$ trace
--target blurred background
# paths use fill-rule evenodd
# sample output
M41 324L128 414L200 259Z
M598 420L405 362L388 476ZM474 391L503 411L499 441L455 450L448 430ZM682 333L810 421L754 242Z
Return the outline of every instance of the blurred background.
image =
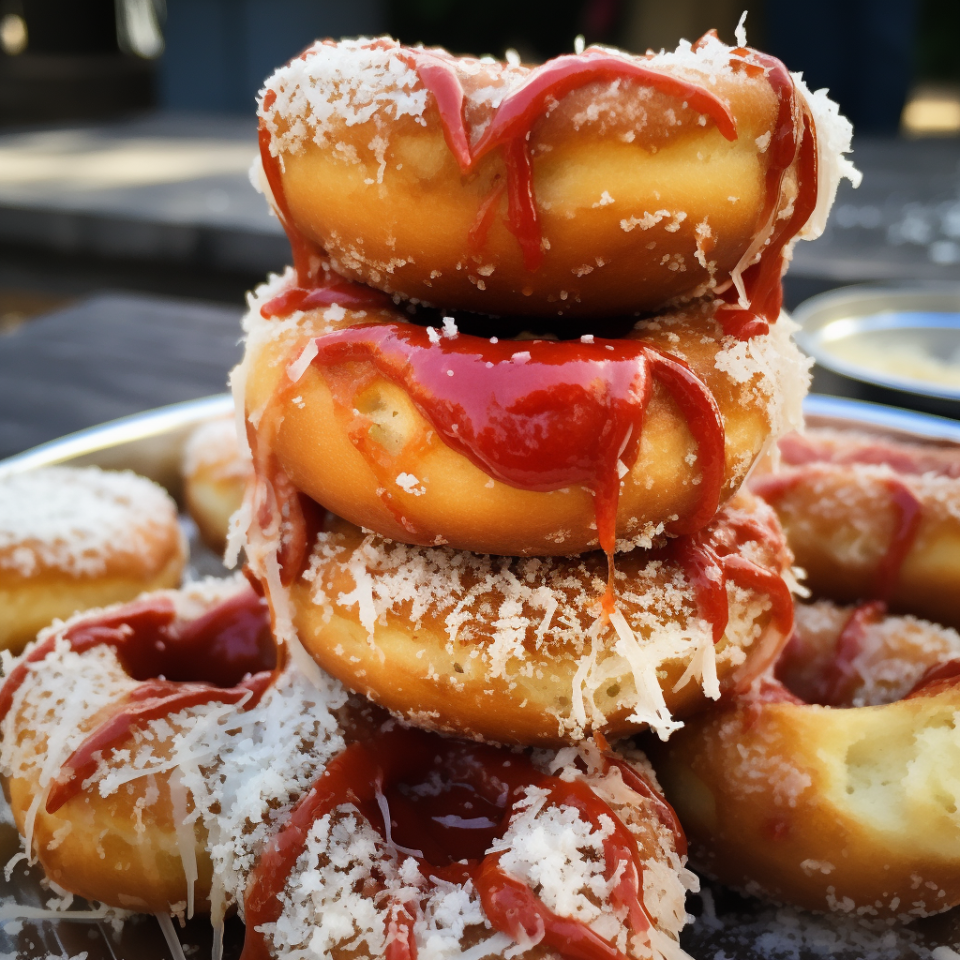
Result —
M827 234L815 243L800 245L785 287L788 307L829 288L868 281L940 283L960 280L960 1L944 0L524 0L54 0L0 0L0 457L97 420L223 389L224 371L237 355L237 322L245 291L288 260L288 248L279 228L246 178L255 145L255 96L263 78L317 37L391 33L400 39L500 57L511 47L531 62L571 50L576 35L636 51L672 47L713 27L729 42L744 7L749 41L803 72L811 88L827 87L857 128L856 161L866 176L859 192L843 187ZM61 384L59 395L46 397L51 379Z

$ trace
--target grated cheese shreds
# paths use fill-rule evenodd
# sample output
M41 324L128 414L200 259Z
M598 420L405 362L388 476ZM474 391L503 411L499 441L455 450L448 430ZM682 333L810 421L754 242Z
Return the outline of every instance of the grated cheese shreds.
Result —
M438 881L428 889L413 859L399 856L347 803L317 821L282 895L283 912L278 922L264 926L277 960L330 955L336 948L355 950L359 956L382 956L388 937L387 913L391 901L420 903L414 930L418 958L440 960L540 956L535 944L517 944L489 927L472 882L460 885ZM559 751L535 751L535 760L542 769L569 781L583 777L577 760L586 765L586 780L636 836L644 862L644 901L658 926L651 951L641 938L631 937L622 917L604 903L613 882L603 878L602 839L611 831L612 821L597 830L573 808L545 804L542 790L529 788L504 837L490 849L502 852L501 866L511 875L528 884L551 910L583 921L631 957L686 958L676 939L688 919L684 906L686 891L699 889L697 880L676 854L671 833L650 813L649 802L626 787L617 769L601 775L598 768L599 755L594 749ZM371 883L383 891L376 902L358 892ZM643 757L630 757L656 783Z
M358 623L375 645L378 629L424 630L451 655L464 656L481 683L535 680L548 661L557 676L568 670L573 680L568 708L557 715L559 736L581 738L589 726L602 723L607 711L627 709L635 723L647 723L664 737L678 726L667 711L660 685L660 672L669 664L694 662L685 679L700 683L707 695L718 696L717 662L731 670L745 659L744 650L760 640L762 615L770 608L769 598L727 584L730 604L729 638L714 649L711 625L697 617L694 591L680 568L633 553L620 558L616 572L617 610L605 629L599 618L598 601L604 590L606 559L597 553L577 558L518 558L485 556L444 548L415 547L346 528L320 533L303 577L323 622L334 616ZM776 572L784 572L791 559L777 549L750 540L742 545L741 554ZM769 508L752 500L725 508L770 516Z
M136 732L131 742L102 761L86 789L107 797L141 781L146 801L138 815L149 832L151 806L161 800L159 773L176 771L170 782L173 849L180 849L188 884L198 876L193 838L202 827L214 868L213 920L218 923L231 903L243 907L244 886L264 844L280 828L291 808L345 744L340 716L359 705L329 676L321 686L305 678L291 662L258 705L245 713L232 706L211 702L153 722ZM381 957L389 937L390 900L419 904L414 931L419 955L424 960L527 956L530 951L489 927L473 884L426 883L413 859L401 856L347 803L313 825L305 849L282 892L282 917L265 929L277 960L326 955L343 949ZM32 667L3 725L0 764L4 776L29 776L41 783L40 797L99 712L137 685L121 671L113 649L97 646L80 655L69 650L64 640L48 658ZM629 956L650 957L646 943L629 935L623 918L600 906L611 886L598 861L609 825L584 823L574 808L549 806L532 790L497 847L510 874L526 881L553 911L580 919L618 943ZM698 885L675 849L672 835L653 814L649 800L626 787L618 770L602 771L600 752L592 745L534 753L539 768L569 781L583 776L636 836L644 864L644 901L659 928L653 935L653 957L682 958L676 937L687 920L683 896ZM180 592L161 592L174 600L179 618L194 618L241 587L241 578L195 584ZM628 758L656 784L648 764L635 751ZM61 633L78 618L55 626L40 638ZM371 880L382 893L370 897L362 889ZM15 660L6 655L3 667L9 671ZM45 738L44 750L36 750L38 737Z
M156 540L166 541L177 528L177 507L162 487L129 471L106 471L96 468L51 467L9 476L0 481L0 578L5 570L27 579L49 568L76 577L93 577L105 572L109 564L129 561L136 569L144 565L143 557L153 555Z

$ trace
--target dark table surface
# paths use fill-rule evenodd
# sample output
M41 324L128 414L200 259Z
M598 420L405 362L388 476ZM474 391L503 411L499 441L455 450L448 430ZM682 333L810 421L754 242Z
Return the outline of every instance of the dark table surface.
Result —
M226 391L228 370L240 359L240 309L175 299L123 294L103 294L33 320L0 337L0 459L81 428L170 403Z

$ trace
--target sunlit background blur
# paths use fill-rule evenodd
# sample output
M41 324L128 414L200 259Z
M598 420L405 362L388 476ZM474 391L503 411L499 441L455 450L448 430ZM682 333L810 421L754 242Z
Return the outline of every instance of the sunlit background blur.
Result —
M249 113L263 77L316 38L388 32L407 43L441 44L454 51L501 55L511 46L532 62L569 50L575 35L637 51L673 46L680 37L694 39L712 26L729 40L742 10L747 8L750 41L804 72L812 88L827 86L861 130L892 132L899 127L907 135L960 134L960 58L955 41L960 32L960 4L953 0L554 0L548 4L521 0L307 0L0 0L0 121L5 124L108 116L142 108Z
M680 37L693 40L712 27L728 42L745 7L749 43L778 56L814 89L826 86L856 126L856 159L866 176L859 192L843 186L828 231L817 243L800 245L785 285L787 306L832 287L858 282L940 282L960 279L960 0L324 0L0 0L0 359L18 370L38 360L49 338L32 319L72 309L90 339L103 313L94 298L124 292L129 331L149 323L161 296L177 318L199 301L224 305L224 351L208 381L170 387L170 378L128 376L123 402L92 407L75 421L44 424L47 433L222 388L245 290L288 261L287 242L246 177L256 147L255 96L265 76L317 38L390 33L407 43L441 44L456 52L502 56L510 47L531 63L571 50L576 36L637 51L675 46ZM0 382L0 457L36 441L39 433L20 430L27 413L7 410ZM145 350L138 340L114 365L133 363L129 352ZM196 356L199 350L179 343L180 352Z

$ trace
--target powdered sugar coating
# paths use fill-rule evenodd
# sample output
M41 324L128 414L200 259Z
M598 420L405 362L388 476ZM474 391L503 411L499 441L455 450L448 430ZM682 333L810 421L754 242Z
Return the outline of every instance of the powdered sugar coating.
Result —
M139 566L154 551L156 542L178 541L176 504L160 486L129 471L115 472L95 468L51 467L9 476L0 481L0 577L4 571L27 579L47 570L54 570L76 577L94 577L105 572L109 564L128 557Z

